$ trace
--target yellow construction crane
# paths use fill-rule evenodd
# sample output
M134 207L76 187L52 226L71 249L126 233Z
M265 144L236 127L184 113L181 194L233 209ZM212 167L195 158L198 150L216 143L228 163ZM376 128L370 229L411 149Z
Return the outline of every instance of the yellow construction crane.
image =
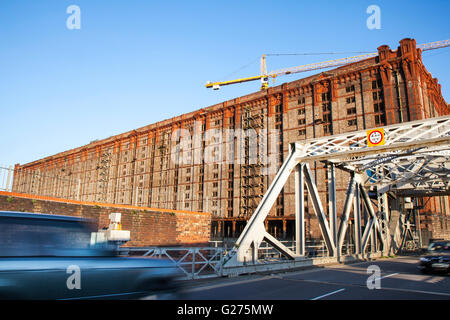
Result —
M216 82L207 81L206 88L212 88L217 91L220 87L233 84L253 81L257 80L261 80L261 90L268 89L268 79L271 78L275 81L276 77L284 75L304 72L327 68L332 67L336 67L359 61L373 57L379 54L376 52L360 55L315 63L288 68L273 71L269 73L267 72L266 61L266 54L262 55L260 64L261 66L261 75L232 80ZM417 45L417 48L419 48L423 51L433 50L450 46L450 39Z
M266 56L264 53L261 58L261 63L260 61L261 69L261 75L257 76L249 77L226 81L212 83L212 82L208 81L206 85L206 88L212 88L216 90L220 89L220 86L222 86L239 83L253 81L257 80L261 80L261 90L269 88L268 87L268 80L269 76L267 73L266 60Z

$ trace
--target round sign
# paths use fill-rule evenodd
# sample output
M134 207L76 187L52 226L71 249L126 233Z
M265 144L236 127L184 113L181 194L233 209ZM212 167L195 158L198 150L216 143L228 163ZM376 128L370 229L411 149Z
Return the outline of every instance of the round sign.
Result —
M370 133L368 139L369 137L369 142L374 145L379 144L383 139L383 134L379 131L377 130Z

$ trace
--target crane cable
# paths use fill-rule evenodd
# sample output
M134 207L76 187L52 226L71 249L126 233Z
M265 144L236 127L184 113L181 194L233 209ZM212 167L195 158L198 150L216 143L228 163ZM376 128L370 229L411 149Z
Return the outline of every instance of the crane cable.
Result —
M322 55L353 54L359 54L370 53L372 52L360 51L357 51L353 52L329 52L307 53L276 53L266 54L266 56L282 56L307 55ZM227 75L223 77L221 81L223 81L227 79L258 61L261 57L257 57L241 67Z
M365 51L357 51L353 52L327 52L307 53L276 53L266 54L266 56L284 56L303 55L328 55L347 54L362 54L371 53L373 52Z

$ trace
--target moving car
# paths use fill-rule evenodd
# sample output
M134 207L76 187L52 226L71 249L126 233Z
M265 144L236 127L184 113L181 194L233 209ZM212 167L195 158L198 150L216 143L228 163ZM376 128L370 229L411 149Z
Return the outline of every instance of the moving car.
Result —
M430 244L427 250L427 254L420 258L419 268L423 273L432 272L437 272L450 273L450 241L437 241Z
M159 299L176 298L178 290L175 280L178 275L176 266L171 262L166 260L137 257L122 257L117 254L116 246L111 246L107 242L97 243L95 225L88 220L75 217L29 213L0 211L0 299L101 299L149 297Z

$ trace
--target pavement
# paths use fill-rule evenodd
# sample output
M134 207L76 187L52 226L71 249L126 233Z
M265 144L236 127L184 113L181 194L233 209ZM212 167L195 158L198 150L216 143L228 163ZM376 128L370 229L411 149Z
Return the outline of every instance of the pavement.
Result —
M277 273L266 275L252 275L217 279L204 282L192 282L183 289L183 299L190 300L450 300L450 275L434 274L422 274L417 268L419 257L411 256L381 259L374 261L356 263L345 265L333 265L301 271Z

